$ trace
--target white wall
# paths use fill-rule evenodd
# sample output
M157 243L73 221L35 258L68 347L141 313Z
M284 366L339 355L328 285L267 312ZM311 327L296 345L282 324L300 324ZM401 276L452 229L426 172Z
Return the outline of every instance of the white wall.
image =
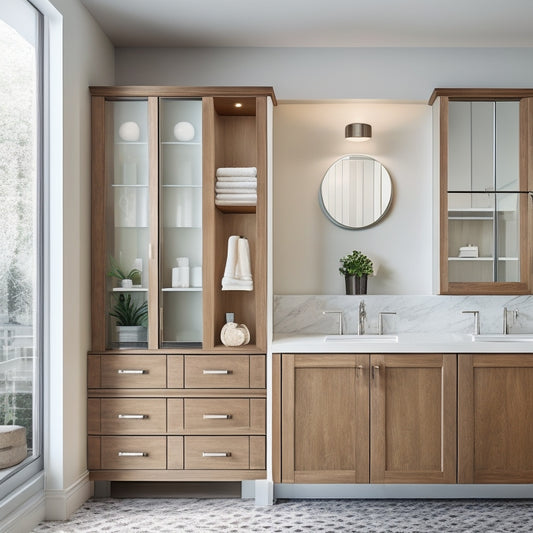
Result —
M123 48L116 51L116 84L191 85L262 85L273 86L279 100L360 98L427 101L434 87L533 87L533 53L531 48L243 48L208 48L174 49L169 48L129 49Z
M426 103L434 87L533 87L533 54L530 48L489 49L485 48L326 48L225 48L161 49L116 49L116 84L207 85L265 85L274 87L280 105L274 109L274 290L276 294L338 294L343 292L342 279L337 272L338 258L353 249L362 249L381 263L381 272L370 283L369 292L385 294L431 294L431 112ZM320 180L330 164L341 155L359 150L374 156L388 168L394 182L395 194L391 212L382 223L370 229L356 232L337 228L327 221L318 207L317 195ZM374 126L374 138L369 144L351 147L342 139L344 124L356 121L366 121ZM320 100L345 102L325 105ZM370 103L371 99L385 101L397 103ZM295 101L307 101L307 105L294 105ZM345 99L358 101L348 105Z
M114 50L110 42L83 6L76 0L52 0L53 4L63 17L63 176L63 235L51 235L52 240L62 239L63 251L63 278L62 353L51 353L52 369L57 374L51 376L52 384L50 410L51 449L47 458L47 489L53 493L67 489L76 484L86 472L86 354L90 346L90 103L88 86L98 84L112 84L114 80ZM62 374L62 391L54 386L60 370ZM53 174L51 180L58 180L57 173ZM62 451L55 445L59 441L62 445Z
M369 256L380 266L376 276L369 279L369 294L431 294L431 108L425 104L362 103L281 104L274 111L274 294L344 294L344 278L338 273L339 258L357 248ZM363 230L345 230L331 223L321 211L318 201L320 183L329 166L341 156L350 153L364 153L380 161L388 170L393 182L393 203L388 213L380 223ZM344 126L351 122L367 122L373 126L373 139L363 143L352 143L344 139Z

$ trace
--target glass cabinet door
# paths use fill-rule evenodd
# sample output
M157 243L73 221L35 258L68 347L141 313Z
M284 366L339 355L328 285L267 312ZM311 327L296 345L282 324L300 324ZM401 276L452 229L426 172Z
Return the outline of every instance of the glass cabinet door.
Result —
M161 98L159 108L160 166L160 249L159 253L160 315L160 342L163 347L186 345L201 345L203 332L202 297L202 105L201 99L184 99Z
M107 308L106 316L109 322L107 329L107 348L137 347L147 348L148 304L148 257L150 233L149 222L149 164L148 141L148 101L140 100L106 101L105 108L106 132L106 181L107 193L106 218L108 222L106 226L107 260L106 270Z
M449 101L447 201L448 207L448 282L471 283L520 282L521 247L520 242L520 218L525 198L520 184L520 105L518 101Z

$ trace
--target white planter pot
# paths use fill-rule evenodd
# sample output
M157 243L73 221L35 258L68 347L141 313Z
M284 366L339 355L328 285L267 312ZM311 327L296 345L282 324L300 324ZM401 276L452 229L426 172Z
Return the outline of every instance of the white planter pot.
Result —
M116 335L118 343L147 342L147 328L143 326L116 326Z

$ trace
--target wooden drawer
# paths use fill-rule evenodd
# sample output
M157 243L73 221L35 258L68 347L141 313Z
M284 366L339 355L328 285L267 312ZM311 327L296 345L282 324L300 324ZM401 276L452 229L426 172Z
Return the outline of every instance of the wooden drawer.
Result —
M249 356L245 355L218 355L214 356L185 356L185 388L249 388L250 380L250 375Z
M205 437L191 436L184 437L185 447L185 469L210 469L214 470L221 469L249 469L249 437L240 436Z
M166 399L101 399L100 421L102 434L129 434L140 435L166 433Z
M184 399L184 430L188 433L213 434L265 434L265 415L266 401L262 399Z
M105 436L101 438L101 465L102 469L166 469L167 455L166 437L144 436L127 437L119 436Z
M142 355L110 355L101 357L101 388L166 388L166 356L162 355L140 356Z

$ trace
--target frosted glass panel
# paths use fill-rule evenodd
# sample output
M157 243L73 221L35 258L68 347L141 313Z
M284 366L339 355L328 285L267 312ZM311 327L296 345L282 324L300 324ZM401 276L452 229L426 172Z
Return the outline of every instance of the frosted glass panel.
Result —
M149 190L148 117L148 103L144 100L106 101L106 116L108 136L106 140L108 196L108 227L107 284L108 347L119 348L137 347L147 348L147 335L148 263L150 207Z
M161 220L160 255L161 259L160 274L160 300L162 327L162 346L201 345L203 317L202 312L202 151L202 100L174 99L166 98L160 100L160 214Z

